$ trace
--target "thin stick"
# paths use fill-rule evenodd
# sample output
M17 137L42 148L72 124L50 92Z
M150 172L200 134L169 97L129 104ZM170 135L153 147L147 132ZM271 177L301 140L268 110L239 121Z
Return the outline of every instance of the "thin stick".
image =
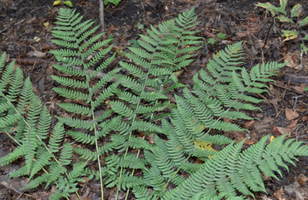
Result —
M99 3L100 7L99 5L100 15L100 20L102 27L102 32L105 32L104 16L104 5L102 0L99 0Z

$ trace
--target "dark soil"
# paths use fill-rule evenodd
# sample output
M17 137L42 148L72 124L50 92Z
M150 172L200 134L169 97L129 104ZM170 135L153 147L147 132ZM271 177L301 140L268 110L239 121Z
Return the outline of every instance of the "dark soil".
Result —
M105 30L110 32L114 38L114 45L125 52L130 40L139 39L138 34L146 34L146 30L150 24L154 25L166 20L174 18L180 13L196 5L196 11L200 23L196 29L200 30L199 35L207 39L213 34L220 32L226 34L227 38L223 40L216 38L216 45L205 45L196 61L184 70L180 77L181 82L190 86L194 83L190 80L201 68L205 68L213 53L224 48L229 44L242 41L245 52L244 67L249 69L259 63L272 61L285 62L289 56L294 64L281 70L276 78L276 83L268 85L270 93L261 97L269 102L259 105L264 112L247 113L255 117L259 117L260 121L255 120L250 127L250 134L242 133L224 133L225 135L238 140L248 136L252 143L256 142L265 135L271 134L275 137L285 133L282 128L289 128L288 137L307 143L308 137L307 126L308 116L308 93L301 90L307 85L308 65L307 53L300 57L300 40L296 39L282 43L281 30L292 28L288 25L282 23L277 20L270 32L266 46L262 48L266 39L272 19L264 10L255 6L257 2L268 2L264 0L255 1L251 0L195 0L124 0L116 7L110 4L105 7ZM53 0L0 0L0 54L7 51L8 61L15 60L17 65L24 71L25 77L30 76L31 80L35 87L35 91L49 108L52 115L60 111L54 109L54 101L60 101L52 89L55 82L48 76L56 72L52 66L56 59L47 51L57 48L51 41L51 30L59 8L52 6ZM264 176L267 193L255 193L256 199L308 199L308 190L307 183L298 177L308 176L308 157L300 157L296 167L289 165L289 172L282 168L283 177L278 180ZM0 168L0 199L48 199L52 188L45 189L41 186L35 191L19 192L20 188L25 185L27 179L17 178L7 182L8 174L22 166L24 162L20 159L10 165ZM100 25L99 16L99 0L72 0L75 9L87 19L95 19L95 25ZM0 132L0 158L15 148L8 137ZM95 181L84 186L83 190L88 199L96 199L96 195L99 194L99 187ZM297 2L303 6L303 17L308 16L308 0L289 0L287 7L288 12ZM295 111L299 114L296 119L287 119L287 108ZM108 190L106 199L114 199L115 190ZM273 4L278 6L279 0L269 0ZM144 25L143 30L137 27L138 22ZM307 25L302 31L308 33ZM294 183L301 183L295 187Z

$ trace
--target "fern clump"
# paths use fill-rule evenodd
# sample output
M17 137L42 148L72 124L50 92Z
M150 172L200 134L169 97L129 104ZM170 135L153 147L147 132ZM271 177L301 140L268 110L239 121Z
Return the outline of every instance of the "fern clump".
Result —
M53 90L65 100L57 105L68 114L57 116L58 122L53 126L51 122L52 117L34 92L29 78L23 81L23 72L11 62L5 67L5 53L0 58L0 129L13 139L17 146L14 151L0 159L0 166L6 165L22 156L26 165L9 175L13 177L28 175L30 183L24 188L34 188L43 183L46 188L55 182L57 189L49 199L69 198L70 193L78 191L78 183L83 181L82 177L100 179L102 200L104 187L117 187L118 191L125 190L127 199L130 191L138 199L192 199L244 199L247 195L254 196L253 192L265 191L261 173L277 178L277 174L281 175L279 167L288 168L285 162L294 164L295 156L308 156L308 147L302 143L280 137L267 144L267 136L257 143L242 151L243 141L237 143L229 138L221 135L212 135L212 130L228 131L232 130L241 131L245 130L235 124L227 123L222 119L247 120L253 119L243 111L259 109L257 104L263 101L250 95L267 92L266 82L273 81L271 77L284 65L273 62L254 66L249 72L241 66L243 57L242 42L235 43L218 52L200 72L193 77L194 85L190 88L179 81L177 77L178 70L191 64L197 52L203 45L202 38L195 36L196 32L191 30L197 25L194 9L182 13L175 19L160 23L157 28L151 26L146 35L140 35L139 47L130 47L126 54L127 60L115 63L116 54L112 52L112 39L102 39L103 33L95 34L98 27L91 28L94 22L90 20L83 21L83 17L73 10L60 8L56 24L52 32L54 37L53 42L63 48L51 51L59 63L53 65L57 74L51 76L59 85ZM223 149L219 151L212 148L212 144L221 145ZM199 164L194 162L197 157L203 162ZM152 141L146 138L153 137Z

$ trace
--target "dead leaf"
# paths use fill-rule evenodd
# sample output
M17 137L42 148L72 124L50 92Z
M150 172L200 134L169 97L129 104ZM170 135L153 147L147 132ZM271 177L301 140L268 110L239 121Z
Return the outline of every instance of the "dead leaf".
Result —
M299 176L294 179L303 187L305 183L308 179L308 176L307 178L304 174L300 174Z
M236 35L240 38L246 38L248 33L246 32L237 32Z
M306 115L302 117L302 121L308 121L308 115Z
M296 180L295 182L286 186L284 186L284 190L289 194L291 194L301 186L299 184Z
M255 142L249 139L246 139L244 143L245 144L249 145L253 145Z
M284 58L284 62L287 63L286 66L291 68L298 69L298 65L294 62L293 57L294 56L290 53L289 53L285 55Z
M303 93L305 88L308 86L306 85L303 85L299 86L295 86L294 89L299 92Z
M250 130L250 129L254 129L255 128L255 124L254 120L252 120L245 122L242 126L242 128Z
M274 193L274 196L279 200L283 200L284 199L283 196L284 192L283 188L280 188L279 190Z
M147 138L149 142L149 143L154 144L155 143L154 140L154 136L155 135L151 134L147 136Z
M295 111L291 110L293 109L286 108L285 111L286 117L288 120L292 120L298 118L299 116L299 114Z
M215 38L216 36L216 35L207 31L204 31L204 34L208 37Z
M292 129L295 128L297 123L299 119L292 121L291 123L286 126L286 128Z
M247 140L245 140L244 144L251 145L255 143L255 142L249 139L246 139L246 137L245 137L243 132L235 131L230 131L230 133L236 140L236 142L239 142L245 139Z
M273 132L278 136L280 136L286 134L290 134L291 130L288 128L278 127L274 126L273 128Z

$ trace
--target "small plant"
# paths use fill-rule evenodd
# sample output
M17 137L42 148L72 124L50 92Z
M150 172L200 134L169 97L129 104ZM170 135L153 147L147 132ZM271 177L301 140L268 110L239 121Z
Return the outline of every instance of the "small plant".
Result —
M105 7L108 3L112 3L116 6L122 1L120 0L105 0L104 3Z
M70 7L73 7L73 5L71 1L70 1L56 0L58 1L54 1L53 5L55 6L56 5L66 5Z
M291 10L289 16L287 16L286 8L287 2L287 0L280 0L280 7L276 7L269 3L258 3L257 6L264 8L271 12L273 19L272 23L269 29L266 40L264 46L266 45L268 38L269 33L275 20L275 18L279 19L282 22L288 22L296 25L296 30L282 30L283 34L282 35L283 37L287 37L281 42L289 41L287 40L292 40L299 37L302 41L301 48L302 53L300 54L306 53L307 55L307 48L304 44L304 40L308 40L308 35L302 37L300 33L300 28L308 24L308 16L307 16L302 20L300 20L300 15L302 12L302 7L300 4L296 4ZM298 18L295 21L294 18Z
M220 32L220 33L217 34L216 37L221 40L225 39L226 38L226 34L224 34ZM211 37L210 37L207 42L209 44L214 45L217 41L215 38Z
M214 45L217 41L213 38L209 38L207 42L209 44Z
M226 34L224 34L220 32L220 33L217 34L217 37L220 39L225 39L226 38Z

